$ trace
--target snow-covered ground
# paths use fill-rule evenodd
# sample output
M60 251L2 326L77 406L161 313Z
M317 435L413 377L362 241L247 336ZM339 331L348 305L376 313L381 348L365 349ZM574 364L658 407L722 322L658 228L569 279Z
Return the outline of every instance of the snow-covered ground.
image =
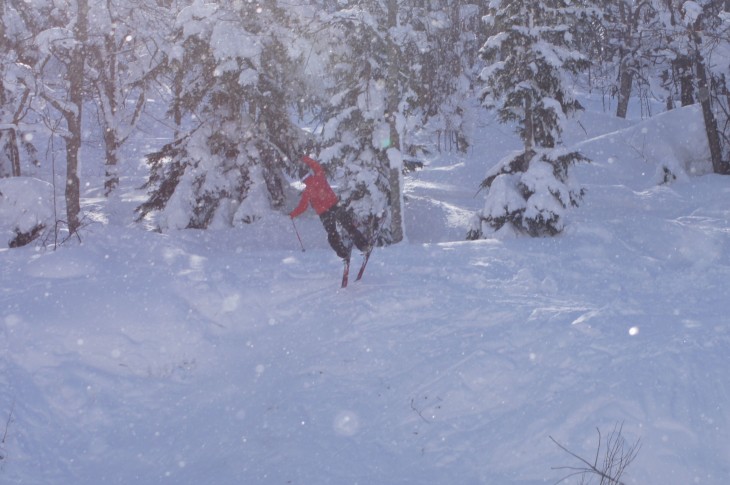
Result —
M623 122L589 111L566 137L595 161L573 172L587 190L582 206L567 213L567 231L557 238L463 241L471 214L483 204L483 194L474 195L487 168L518 146L508 128L484 121L479 141L466 156L442 153L406 181L408 243L375 250L364 279L340 290L341 263L327 246L323 229L312 214L296 221L307 251L302 252L288 216L269 216L252 232L243 229L156 234L127 225L137 194L131 181L107 204L90 192L85 207L96 222L84 228L81 244L72 240L55 251L34 246L0 252L0 484L106 484L540 484L557 482L582 464L551 441L593 462L600 431L604 439L619 425L628 447L640 440L641 448L623 478L625 484L730 484L730 297L730 178L703 174L706 165L699 163L706 149L700 112L692 107L646 121ZM675 183L660 186L664 165L678 173Z

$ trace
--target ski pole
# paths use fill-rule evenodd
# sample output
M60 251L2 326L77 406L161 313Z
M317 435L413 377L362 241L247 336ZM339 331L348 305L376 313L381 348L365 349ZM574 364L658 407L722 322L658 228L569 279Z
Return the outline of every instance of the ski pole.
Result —
M300 244L302 252L305 252L305 249L303 245L302 240L294 222L294 218L290 218L295 232L297 236L297 238Z

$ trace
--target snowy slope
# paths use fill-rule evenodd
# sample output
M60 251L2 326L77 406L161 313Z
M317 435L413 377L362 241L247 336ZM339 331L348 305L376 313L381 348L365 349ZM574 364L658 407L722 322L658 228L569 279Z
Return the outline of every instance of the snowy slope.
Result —
M483 203L483 195L473 196L486 168L517 146L499 126L484 126L484 137L465 158L445 153L409 179L406 189L409 243L375 250L364 281L339 290L340 265L314 216L296 220L307 250L302 253L287 217L270 216L256 234L241 230L154 234L121 224L93 224L85 230L82 244L68 244L56 251L27 248L0 251L0 436L0 483L65 484L133 483L220 484L553 484L571 472L554 468L581 464L550 441L550 437L590 460L596 452L598 427L605 437L620 422L628 444L641 440L641 448L623 482L641 484L725 484L730 480L730 367L727 284L730 280L730 187L725 176L680 177L673 185L655 185L658 164L681 167L680 149L665 150L680 137L671 127L686 127L697 121L696 111L676 112L680 120L609 126L604 115L586 113L582 121L593 140L584 142L572 131L568 137L595 160L575 172L588 191L581 207L569 213L568 230L558 238L462 241L470 213ZM661 162L623 142L642 132L654 133L653 154L663 150ZM106 208L90 198L87 208L118 215L136 196L131 190ZM688 153L702 153L702 139Z

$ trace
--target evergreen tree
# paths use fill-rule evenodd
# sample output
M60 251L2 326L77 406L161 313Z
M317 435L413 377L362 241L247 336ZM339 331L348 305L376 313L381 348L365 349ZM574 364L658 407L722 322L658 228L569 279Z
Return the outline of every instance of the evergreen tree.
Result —
M455 0L419 1L371 0L351 5L323 2L318 24L325 27L320 49L329 53L327 95L320 156L340 182L343 201L369 231L378 226L382 242L398 242L403 238L402 193L402 174L430 149L421 137L427 130L436 131L438 138L437 147L456 146L460 151L468 148L465 113L471 93L472 64L467 60L476 58L477 45L475 32L479 10L477 5Z
M360 222L365 233L378 231L382 242L399 242L403 237L403 223L401 210L403 155L402 142L408 101L413 94L403 73L408 69L403 54L403 39L395 36L400 30L400 14L396 0L373 0L354 7L335 11L321 17L322 24L328 26L325 49L330 50L328 76L333 81L327 86L330 96L324 117L320 158L342 182L341 200Z
M525 147L518 155L507 158L489 173L482 186L489 189L484 209L479 213L467 237L471 239L482 237L486 228L497 230L507 226L532 236L555 235L563 229L563 210L570 205L576 205L583 191L571 188L568 173L569 166L585 159L584 155L558 147L564 118L581 108L573 98L566 76L587 67L589 61L574 49L572 28L584 12L566 1L533 2L528 0L507 1L493 0L490 4L490 14L487 18L491 34L482 48L481 55L487 64L481 75L484 86L481 96L482 104L489 109L495 109L502 123L514 123Z
M168 63L180 76L179 91L173 110L182 132L177 139L149 157L151 173L148 183L149 199L137 209L140 220L159 211L159 228L193 228L222 227L254 222L270 210L283 207L285 172L293 174L299 166L290 160L298 160L304 140L303 132L291 121L290 110L303 96L298 81L302 51L300 43L290 40L296 29L297 11L272 1L264 3L236 2L230 6L197 1L181 11L175 26L176 41L168 53Z

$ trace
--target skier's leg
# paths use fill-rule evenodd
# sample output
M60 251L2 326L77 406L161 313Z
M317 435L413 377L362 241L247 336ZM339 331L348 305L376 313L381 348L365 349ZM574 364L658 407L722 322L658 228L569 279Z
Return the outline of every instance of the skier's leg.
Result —
M336 224L337 218L334 210L330 209L319 216L327 233L328 241L331 246L340 258L348 259L350 255L351 249L344 244L337 230Z
M370 248L370 241L363 235L354 222L348 211L343 208L339 208L338 213L338 218L341 225L350 235L355 245L360 251L367 252Z

